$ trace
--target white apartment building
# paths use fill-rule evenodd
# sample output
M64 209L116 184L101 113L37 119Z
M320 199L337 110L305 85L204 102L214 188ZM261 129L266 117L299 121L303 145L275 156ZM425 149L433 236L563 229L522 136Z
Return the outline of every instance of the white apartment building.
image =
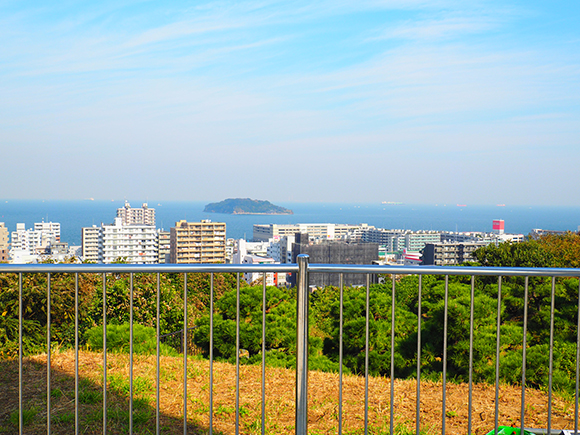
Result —
M348 237L349 233L356 233L358 231L363 231L369 228L375 228L366 224L350 225L352 224L331 224L327 223L321 224L310 223L308 224L253 224L253 240L256 242L272 239L276 240L283 236L293 236L297 233L307 233L311 239L326 240L333 240L344 239Z
M99 262L104 263L111 263L121 258L129 263L136 264L154 264L158 262L158 233L154 226L142 224L123 225L123 219L117 216L113 225L102 225L99 249Z
M83 227L81 230L82 250L81 254L83 261L87 261L95 263L99 263L99 255L101 232L101 227L97 227L95 224L91 227Z
M130 225L139 224L155 226L155 208L149 208L147 203L143 203L141 208L132 208L129 202L125 201L124 207L117 209L117 217L122 219L122 225Z
M232 238L228 238L226 241L225 250L226 259L226 263L232 263L234 252L236 250L237 242L236 240Z
M242 264L273 264L275 263L274 259L250 254L245 256L242 261ZM244 278L247 283L251 285L251 284L259 282L263 279L265 273L259 272L253 272L249 273L244 273ZM278 273L266 273L266 286L278 286Z
M60 242L60 238L61 230L60 223L46 222L34 223L34 231L39 232L50 233L55 237L57 242Z
M522 234L514 234L491 232L442 232L442 237L441 242L458 243L482 243L487 245L492 243L497 244L508 241L515 243L519 243L525 241L525 236Z
M363 242L377 243L385 248L386 252L401 252L404 250L416 252L420 251L428 243L441 243L441 232L435 231L422 231L400 230L394 229L390 230L378 228L370 228L363 231L361 238Z
M292 244L295 243L295 236L293 235L291 236L282 236L277 240L271 239L267 249L266 255L272 258L279 263L292 263Z
M270 241L260 242L249 242L243 239L239 239L235 241L232 258L232 264L242 264L244 259L248 255L253 255L264 258L268 256L268 250L270 245Z
M517 243L524 242L525 238L526 237L522 234L511 234L503 233L498 235L498 240L499 238L500 242L504 242L508 241L513 243Z
M49 248L50 244L60 241L60 224L51 222L46 223L42 222L40 223L35 223L35 228L26 230L24 223L16 223L16 231L12 232L11 252L20 251L27 252L33 254L43 251Z

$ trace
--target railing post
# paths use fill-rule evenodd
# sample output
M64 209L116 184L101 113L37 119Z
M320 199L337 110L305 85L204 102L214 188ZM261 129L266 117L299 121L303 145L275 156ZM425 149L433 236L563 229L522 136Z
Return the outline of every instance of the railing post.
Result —
M295 431L296 435L306 435L308 431L308 357L308 322L309 290L308 267L309 256L302 254L297 256L297 261L299 268L297 286L297 330L296 353L296 406Z

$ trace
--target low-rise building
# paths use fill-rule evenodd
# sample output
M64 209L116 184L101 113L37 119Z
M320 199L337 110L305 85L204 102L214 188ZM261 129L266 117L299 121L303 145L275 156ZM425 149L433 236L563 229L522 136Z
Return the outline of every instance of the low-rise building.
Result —
M365 229L375 227L370 227L366 224L351 225L352 224L308 223L310 224L253 224L253 240L256 242L261 241L265 242L271 239L277 240L283 236L292 236L298 233L308 234L311 239L316 240L333 240L346 239L351 233L355 235L358 233L362 234Z
M441 232L437 231L418 231L376 228L372 227L362 231L361 237L361 241L371 243L376 243L384 247L386 252L401 252L404 250L417 252L424 248L427 243L437 243L441 242Z
M272 273L252 272L249 273L244 273L244 278L247 283L251 285L261 283L265 274L266 278L266 286L278 286L278 273ZM255 255L249 255L245 256L241 264L275 264L274 259L267 257L263 257Z
M242 264L244 259L248 255L254 255L260 257L269 257L268 250L270 246L270 242L249 242L243 239L239 239L235 241L232 258L232 264Z

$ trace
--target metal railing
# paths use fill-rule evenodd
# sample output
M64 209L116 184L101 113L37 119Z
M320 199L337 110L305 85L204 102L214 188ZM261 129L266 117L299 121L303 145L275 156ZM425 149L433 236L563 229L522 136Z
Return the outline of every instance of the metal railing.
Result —
M499 431L500 339L502 300L502 279L506 277L525 277L525 282L522 353L521 414L519 425L523 433L525 425L524 412L526 404L526 329L528 325L528 286L530 277L551 277L551 285L548 403L547 434L554 433L552 422L555 296L556 278L580 277L580 269L410 266L378 266L309 264L308 256L300 255L296 264L222 265L202 265L54 264L17 265L0 264L0 274L18 274L19 286L18 316L19 320L19 352L18 356L19 384L18 428L20 434L24 433L23 418L23 274L47 274L47 308L46 343L47 347L46 404L47 417L51 415L51 274L74 274L75 280L75 434L79 432L79 274L102 274L103 369L103 434L107 432L107 274L130 274L129 418L128 433L133 434L133 353L133 312L134 308L133 277L136 273L157 275L156 302L157 340L156 363L156 433L160 434L160 274L175 273L184 275L183 325L188 325L188 274L210 273L209 312L210 316L209 359L209 433L213 433L214 291L214 273L236 273L236 395L235 434L240 432L240 273L263 273L262 315L261 432L265 434L266 322L266 273L297 273L297 299L295 432L302 435L308 433L308 367L309 273L340 273L340 299L338 433L343 432L343 351L344 295L343 274L366 274L366 283L361 290L366 292L365 305L364 419L365 435L369 426L369 350L370 276L388 275L392 279L389 426L390 433L395 434L395 370L396 278L407 275L418 275L416 401L416 435L422 431L420 419L421 406L422 298L422 278L427 275L445 276L442 372L442 398L441 421L442 434L446 432L446 403L449 276L471 276L469 343L468 435L472 433L474 329L474 301L475 277L498 277L495 371L495 407L494 430ZM580 286L578 292L577 320L575 394L575 413L573 434L578 432L580 361ZM187 397L188 349L183 345L183 434L188 433ZM51 418L46 419L47 434L52 433ZM183 327L183 343L187 343L188 327Z

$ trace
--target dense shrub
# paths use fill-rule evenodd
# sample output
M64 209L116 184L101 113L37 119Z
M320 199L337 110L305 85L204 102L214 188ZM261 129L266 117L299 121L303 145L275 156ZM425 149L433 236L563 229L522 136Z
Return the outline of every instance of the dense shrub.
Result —
M447 372L449 380L466 381L468 376L471 296L470 277L453 276L447 279L449 298L446 314L444 299L446 280L443 276L422 276L422 305L420 315L418 307L418 276L396 277L396 294L392 301L392 283L371 286L369 296L369 370L373 375L390 375L392 349L395 363L395 375L400 378L414 377L417 365L418 321L421 317L421 367L424 378L439 379L443 369L444 320L447 313ZM575 265L576 252L580 249L580 235L568 234L513 244L490 245L477 251L475 255L482 266L537 267ZM574 390L578 297L578 279L557 278L554 289L555 311L553 384L556 389L570 392ZM546 388L548 381L548 348L551 319L552 279L529 277L526 381L531 387ZM339 288L330 287L316 290L310 297L310 368L337 372L339 361L340 301ZM501 277L500 335L500 380L516 384L521 382L524 300L524 278ZM495 361L497 338L498 277L476 277L474 292L474 380L495 383ZM266 298L266 361L270 366L295 367L296 325L296 290L268 287ZM225 361L236 361L236 279L234 274L214 274L214 358ZM366 288L344 288L343 369L362 375L365 369ZM46 352L47 278L45 274L23 274L23 307L24 348L25 354ZM136 353L155 351L157 275L133 274L133 292ZM240 337L241 359L244 364L259 364L262 359L262 286L250 287L242 283L240 290ZM124 352L128 350L128 328L131 279L127 274L107 275L106 288L107 296L108 350ZM79 274L79 312L81 343L96 349L102 348L102 274ZM65 347L74 345L74 274L51 274L51 340ZM205 356L209 355L209 320L210 274L187 274L187 283L189 327L194 327L190 345ZM18 350L18 274L2 274L0 278L0 357L14 357ZM161 316L159 323L162 335L183 330L183 299L186 280L183 274L160 275ZM391 349L391 317L393 302L395 310L395 348Z
M130 350L130 323L119 324L108 324L106 333L107 345L107 351L119 353L128 353ZM135 323L133 326L133 352L136 354L155 354L157 349L156 331L153 327L148 327ZM97 326L90 329L86 332L87 346L92 350L103 350L103 330L102 326ZM160 343L160 354L177 356L177 352L166 344Z

